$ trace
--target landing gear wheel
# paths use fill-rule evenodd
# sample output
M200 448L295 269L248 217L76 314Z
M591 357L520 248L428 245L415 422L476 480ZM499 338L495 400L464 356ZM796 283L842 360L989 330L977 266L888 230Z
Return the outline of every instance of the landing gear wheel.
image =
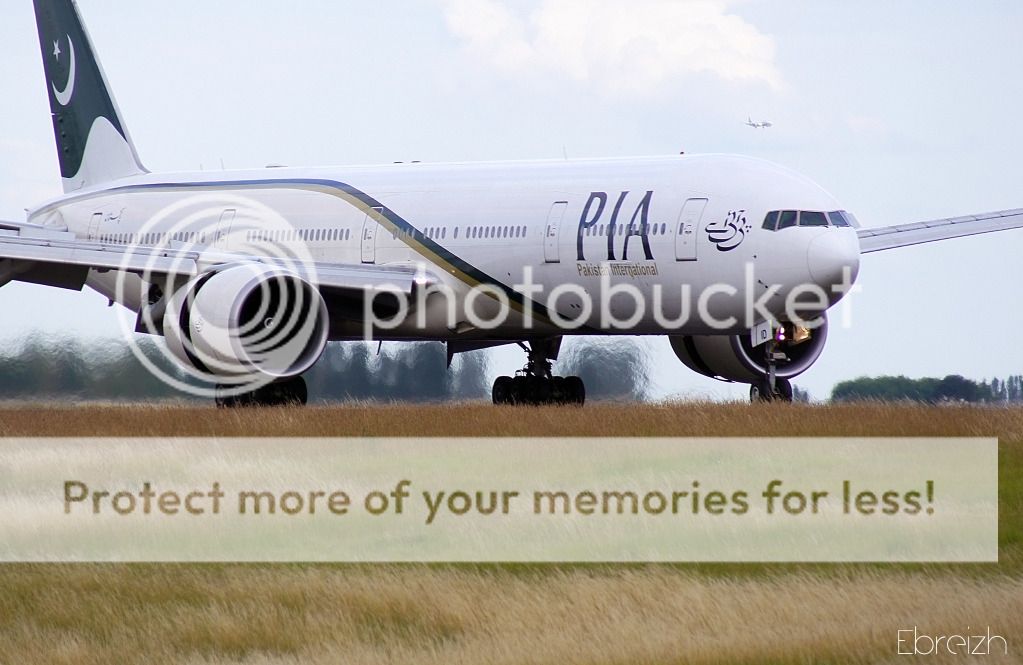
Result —
M791 382L786 379L776 379L775 386L775 398L779 401L789 403L793 402L793 388Z
M308 401L308 389L305 381L301 376L283 381L269 384L257 390L259 403L264 406L305 406Z
M510 404L514 403L513 396L514 381L510 376L500 376L494 382L492 390L492 400L494 405Z
M773 395L767 380L764 379L757 383L751 384L750 389L750 399L751 403L768 402L772 401Z
M232 408L238 405L238 396L230 396L223 394L224 388L218 385L216 391L214 402L217 408Z
M517 375L512 379L511 398L510 403L515 405L528 404L529 390L527 377Z
M776 401L785 403L789 403L793 401L793 390L791 382L786 379L776 379L774 390L771 389L769 381L766 377L750 386L750 399L751 403Z
M215 403L218 408L229 408L255 406L303 406L307 404L308 398L308 391L306 382L301 376L290 379L268 384L253 391L235 395L224 394L229 390L229 386L218 386Z
M581 378L577 376L570 376L565 379L569 392L571 403L581 406L585 404L585 385Z

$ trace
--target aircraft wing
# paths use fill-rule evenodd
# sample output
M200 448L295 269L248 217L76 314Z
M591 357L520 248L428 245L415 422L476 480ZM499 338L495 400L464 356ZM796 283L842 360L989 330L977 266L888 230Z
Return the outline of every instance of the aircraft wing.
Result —
M1023 209L1014 209L988 213L876 228L862 228L857 230L862 253L869 253L952 238L1000 231L1018 228L1023 228Z
M436 278L412 265L392 265L315 263L307 267L297 267L272 258L188 247L180 243L172 243L167 247L143 247L84 240L71 233L25 223L0 221L0 286L12 281L22 281L75 290L83 288L89 270L121 270L163 275L191 277L220 264L249 261L291 268L315 282L320 289L352 292L384 289L410 292L416 284L428 285Z

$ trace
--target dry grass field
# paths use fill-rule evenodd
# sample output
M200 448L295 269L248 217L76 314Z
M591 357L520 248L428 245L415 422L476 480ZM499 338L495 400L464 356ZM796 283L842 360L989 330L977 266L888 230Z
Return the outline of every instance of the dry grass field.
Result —
M991 655L984 662L1023 662L1023 409L892 405L806 406L687 404L597 405L582 408L496 408L486 405L422 406L351 406L229 411L163 406L0 406L0 436L143 435L381 436L464 435L633 436L932 435L997 436L1000 440L1000 563L984 565L659 565L637 566L293 565L0 565L0 663L175 663L723 663L898 662L895 631L916 626L932 635L990 629L1008 639L1009 656ZM964 656L931 657L924 662L963 662Z

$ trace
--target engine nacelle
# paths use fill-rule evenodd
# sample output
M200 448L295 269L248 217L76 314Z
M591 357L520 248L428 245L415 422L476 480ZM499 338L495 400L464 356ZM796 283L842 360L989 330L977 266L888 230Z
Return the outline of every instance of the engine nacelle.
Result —
M675 353L684 364L695 372L713 378L751 384L756 383L767 374L766 344L755 347L752 345L750 333L739 335L714 335L670 336L669 340ZM785 354L787 360L777 361L776 376L783 379L790 379L806 371L822 354L827 337L827 319L822 317L820 325L812 329L797 329L787 326L786 338L778 344L777 350Z
M241 263L226 266L193 278L169 298L163 320L163 329L169 349L180 362L204 375L234 383L294 377L311 368L325 349L328 333L328 316L325 301L314 286L293 272L257 263Z

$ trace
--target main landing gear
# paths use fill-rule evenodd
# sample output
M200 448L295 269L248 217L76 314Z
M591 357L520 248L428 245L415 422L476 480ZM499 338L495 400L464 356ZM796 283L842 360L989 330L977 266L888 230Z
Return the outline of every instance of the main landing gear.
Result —
M785 334L781 331L771 337L769 341L765 343L765 363L768 371L760 380L750 386L750 402L793 402L793 389L790 380L776 377L777 362L787 362L788 356L779 350L780 344L779 334Z
M215 399L216 406L220 408L259 406L305 406L308 400L308 392L306 382L301 376L268 384L253 391L237 395L223 395L219 393L227 388L218 386L218 393Z
M585 400L585 386L579 376L560 377L552 375L552 361L556 359L560 348L560 337L553 340L531 341L528 346L519 343L527 353L527 362L524 368L518 371L514 377L506 376L497 377L493 385L492 396L494 404L527 405L553 404L558 405L583 405Z

